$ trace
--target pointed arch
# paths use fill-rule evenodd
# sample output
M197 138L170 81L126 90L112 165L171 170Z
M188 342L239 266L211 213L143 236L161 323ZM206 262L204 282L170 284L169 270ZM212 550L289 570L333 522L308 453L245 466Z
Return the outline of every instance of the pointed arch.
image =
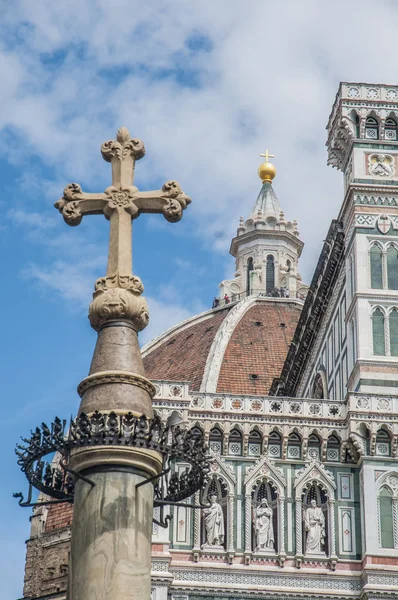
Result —
M371 245L369 253L370 267L371 289L383 289L383 254L381 245L376 242Z
M265 496L273 512L273 526L275 537L275 548L280 555L284 555L285 549L285 518L284 503L285 499L286 481L282 469L277 468L271 460L264 455L248 472L244 480L245 496L245 554L250 554L256 548L253 524L255 517L255 512L259 501Z
M376 445L375 452L376 456L391 456L391 433L385 425L383 425L377 430L376 437Z
M273 254L268 254L266 258L266 294L269 296L275 287L275 260Z
M379 307L375 307L372 312L372 326L373 348L373 354L377 356L384 356L386 353L385 328L385 314L383 310Z
M230 431L228 439L228 454L235 456L241 456L243 448L243 437L242 432L240 428L235 425Z
M398 249L394 243L388 245L386 254L387 272L387 285L388 289L393 290L398 290Z
M390 341L390 356L398 356L398 309L394 307L390 310L389 315L389 329L390 337L389 335Z
M391 112L390 112L389 116L385 119L385 127L384 138L387 140L394 141L398 139L397 136L398 122L395 113Z
M304 524L307 505L312 499L316 500L318 508L321 508L325 516L325 526L326 532L325 541L326 543L324 548L326 555L333 559L336 558L335 515L334 509L336 485L332 474L328 471L316 460L312 460L306 467L297 473L294 483L296 506L296 553L298 557L302 557L306 549L306 535Z
M373 111L367 116L365 123L365 139L375 140L379 139L379 128L380 126L379 119Z
M223 454L223 433L219 425L217 424L210 430L209 435L209 446L211 451L216 454Z

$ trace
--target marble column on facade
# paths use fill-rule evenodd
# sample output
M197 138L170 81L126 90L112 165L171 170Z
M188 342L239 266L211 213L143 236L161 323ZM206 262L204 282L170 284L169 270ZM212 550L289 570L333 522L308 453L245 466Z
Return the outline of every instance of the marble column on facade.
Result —
M302 502L302 498L296 498L296 556L297 566L300 566L302 558L304 553L303 544L303 525Z
M393 527L393 532L394 548L398 548L398 499L397 497L393 497L392 501L392 505Z
M285 547L285 496L278 496L278 529L279 535L278 546L277 551L280 558L283 562L286 556Z
M249 563L252 552L252 527L253 529L252 520L252 501L251 494L246 494L245 499L245 552L244 550L245 558L245 562Z
M227 532L228 530L227 550L228 554L232 555L235 553L234 544L234 496L229 491L228 498L228 510L227 514L228 520L228 525Z

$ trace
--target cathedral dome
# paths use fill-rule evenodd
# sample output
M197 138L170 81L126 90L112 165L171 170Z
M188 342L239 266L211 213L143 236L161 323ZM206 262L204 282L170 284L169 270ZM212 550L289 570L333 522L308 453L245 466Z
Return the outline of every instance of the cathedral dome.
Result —
M145 346L142 350L145 370L148 377L153 380L183 381L190 382L190 391L197 392L267 395L274 377L279 376L300 315L302 304L299 300L284 298L263 298L256 296L249 296L242 300L197 315L172 328Z

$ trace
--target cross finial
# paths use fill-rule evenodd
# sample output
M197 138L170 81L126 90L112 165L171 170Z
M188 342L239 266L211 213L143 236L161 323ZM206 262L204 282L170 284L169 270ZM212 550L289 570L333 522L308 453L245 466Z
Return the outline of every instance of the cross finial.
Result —
M271 157L272 159L274 156L274 155L269 153L268 149L266 149L265 154L260 154L261 157L265 157L265 161L268 162L269 162L269 158Z
M183 211L192 200L184 194L177 182L172 180L165 183L160 190L140 192L133 183L134 179L135 162L144 156L145 149L142 141L131 137L127 128L123 127L117 131L117 139L105 142L100 149L104 160L112 164L112 185L100 193L85 193L79 184L73 183L65 188L62 198L55 203L55 207L59 210L67 224L73 226L79 225L84 215L103 214L110 222L110 235L106 278L99 279L96 283L93 302L91 303L89 315L92 326L97 330L106 321L118 319L133 321L136 329L143 329L149 320L145 300L139 297L143 290L143 286L139 278L132 275L132 221L142 213L161 213L170 223L181 220Z

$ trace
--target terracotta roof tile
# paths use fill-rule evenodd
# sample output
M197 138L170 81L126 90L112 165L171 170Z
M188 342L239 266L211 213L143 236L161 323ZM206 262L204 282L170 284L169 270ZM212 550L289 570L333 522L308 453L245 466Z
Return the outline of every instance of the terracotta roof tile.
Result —
M274 377L279 377L300 315L301 308L298 304L267 301L255 304L244 315L237 325L227 346L220 371L217 387L217 392L221 393L267 395Z
M192 390L199 390L211 345L220 325L228 313L228 309L216 311L211 317L177 332L158 346L144 358L144 367L147 375L150 379L159 380L190 381Z

